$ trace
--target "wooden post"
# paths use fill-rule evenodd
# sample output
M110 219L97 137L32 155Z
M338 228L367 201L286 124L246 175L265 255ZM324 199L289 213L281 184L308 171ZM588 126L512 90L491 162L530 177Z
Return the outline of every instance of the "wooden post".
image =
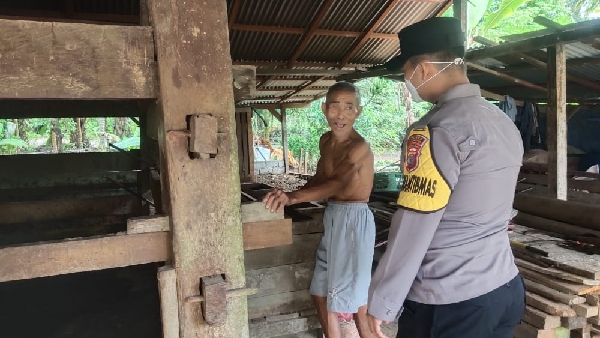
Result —
M240 185L235 132L233 82L228 33L227 3L220 0L208 0L200 2L181 0L151 0L149 7L150 17L154 32L159 74L159 144L161 160L161 175L165 180L165 199L169 199L169 207L173 240L173 266L176 272L180 338L213 337L248 337L247 301L245 296L228 297L226 306L227 318L223 325L208 325L203 316L202 303L188 301L189 297L200 296L200 280L205 277L223 274L227 289L244 288L245 282L242 230L240 214ZM210 114L218 120L217 151L215 158L191 159L189 153L189 138L168 132L189 129L187 118L193 114ZM215 309L215 302L205 308Z
M282 133L282 137L283 157L285 170L285 174L289 174L289 167L288 150L287 129L287 116L286 109L282 107L280 110L281 119Z
M299 165L298 172L302 174L305 174L304 169L304 150L302 149L300 149Z
M467 47L469 38L468 15L468 0L454 0L453 3L453 16L461 21L461 27L464 34L465 32L465 47Z
M547 48L548 58L548 96L547 129L548 167L548 189L552 197L563 200L567 200L567 158L566 87L566 56L564 44L559 44Z

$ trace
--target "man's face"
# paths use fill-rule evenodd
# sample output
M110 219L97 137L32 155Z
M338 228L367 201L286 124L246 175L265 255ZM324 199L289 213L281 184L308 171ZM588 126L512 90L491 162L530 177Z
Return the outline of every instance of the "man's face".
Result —
M336 91L331 93L330 93L326 101L322 104L322 108L332 132L339 134L344 134L352 130L354 122L363 109L359 105L356 93L348 91Z

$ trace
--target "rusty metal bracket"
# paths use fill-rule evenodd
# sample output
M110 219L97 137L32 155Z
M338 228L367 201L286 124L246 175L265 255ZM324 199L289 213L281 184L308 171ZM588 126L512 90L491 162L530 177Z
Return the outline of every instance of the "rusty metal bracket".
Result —
M168 135L184 137L189 137L188 151L195 156L192 157L203 159L207 159L216 157L218 150L218 137L224 135L224 133L218 133L218 119L214 116L210 114L196 114L188 116L189 130L172 130L168 131Z
M215 276L202 277L200 280L200 295L189 297L185 300L190 303L202 303L202 310L205 321L210 325L216 325L224 323L227 317L227 298L236 297L241 297L255 294L259 291L254 288L226 289L226 282L223 275L213 275Z

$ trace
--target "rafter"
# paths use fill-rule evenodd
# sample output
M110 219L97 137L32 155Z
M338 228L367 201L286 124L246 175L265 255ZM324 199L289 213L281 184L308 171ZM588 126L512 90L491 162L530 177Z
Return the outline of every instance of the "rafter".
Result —
M358 52L363 46L367 40L371 38L374 32L388 15L392 11L395 6L401 0L390 0L379 16L377 18L370 26L368 30L361 37L357 42L349 53L344 57L340 63L339 67L344 67ZM398 39L396 35L394 35L394 39Z
M315 83L327 77L325 76L321 76L323 77L319 77L307 82L294 91L285 95L283 95L281 99L277 102L280 103L301 92L309 87Z
M305 31L301 41L294 52L291 58L288 62L288 68L292 68L294 63L302 54L315 34L315 33L321 24L327 13L329 11L335 0L326 0L321 6L317 14L312 22L309 27Z
M567 80L571 81L595 90L600 92L600 84L594 82L584 78L567 73L566 76ZM514 53L514 55L523 61L540 69L547 69L547 63L546 63L526 54L521 52ZM483 38L477 38L476 41L485 45L490 46L499 45L493 41ZM567 61L567 65L569 64Z
M261 90L263 88L270 82L276 78L278 76L270 76L260 83L256 88L257 91Z
M243 0L234 0L232 10L230 15L228 19L228 26L230 31L232 30L242 5Z

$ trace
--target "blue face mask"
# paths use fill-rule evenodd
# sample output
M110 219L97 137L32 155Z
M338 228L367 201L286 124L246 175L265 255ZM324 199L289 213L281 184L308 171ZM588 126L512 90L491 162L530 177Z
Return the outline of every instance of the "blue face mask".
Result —
M458 65L464 62L461 58L457 58L452 62L440 62L426 61L426 63L437 64L447 64L446 66L431 77L423 82L416 88L410 81L413 77L417 70L420 65L417 66L409 78L404 80L407 88L407 89L411 95L412 100L416 102L422 102L424 101L421 97L418 92L418 88L419 88L452 65L454 64Z

